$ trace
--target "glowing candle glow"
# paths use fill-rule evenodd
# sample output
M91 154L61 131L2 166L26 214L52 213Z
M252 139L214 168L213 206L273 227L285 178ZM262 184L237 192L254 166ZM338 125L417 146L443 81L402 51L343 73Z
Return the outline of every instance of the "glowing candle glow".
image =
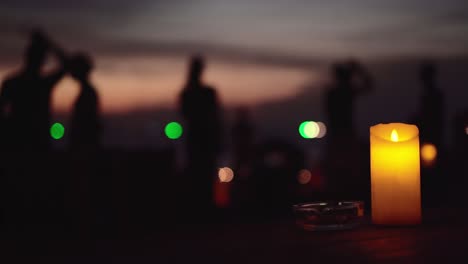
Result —
M378 124L370 128L371 170L372 220L374 224L391 225L408 225L419 224L421 220L420 169L419 142L419 132L417 126L399 123L391 123L389 124Z
M433 166L436 160L437 156L437 149L435 145L430 143L423 143L421 149L421 157L422 165L426 167L430 167Z

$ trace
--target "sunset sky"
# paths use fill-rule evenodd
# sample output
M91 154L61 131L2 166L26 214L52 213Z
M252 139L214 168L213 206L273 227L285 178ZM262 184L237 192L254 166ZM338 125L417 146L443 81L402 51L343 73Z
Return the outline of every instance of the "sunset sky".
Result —
M173 107L176 102L177 95L185 80L187 56L198 51L207 56L208 64L205 80L218 88L222 101L228 105L246 104L250 105L296 94L302 86L319 81L325 65L334 59L352 56L367 60L399 56L415 56L429 54L433 56L453 56L467 54L468 40L468 3L462 0L436 1L421 0L413 1L266 1L260 0L238 1L133 1L115 0L111 1L5 0L0 2L0 33L2 37L0 53L0 79L20 65L22 50L27 40L26 35L27 29L34 25L41 26L60 44L68 51L84 50L93 55L97 63L93 78L101 95L104 112L115 112L144 107ZM54 108L61 110L68 110L78 89L72 80L65 79L58 88L54 97Z
M468 96L466 69L468 65L468 2L464 0L367 0L355 1L261 0L141 1L119 0L88 0L74 1L52 0L2 0L0 6L0 80L21 67L23 49L27 43L29 30L33 27L41 27L68 52L84 51L93 56L96 65L92 78L100 95L102 111L106 117L105 138L109 144L125 144L135 146L159 145L164 122L182 119L177 114L177 98L186 78L188 57L195 53L205 54L207 62L205 81L215 87L226 110L244 104L253 108L260 137L280 136L302 142L297 132L297 125L303 120L325 120L321 98L330 63L340 59L357 58L370 69L376 80L376 87L371 95L360 98L356 111L359 132L364 139L368 134L368 127L378 122L407 121L417 111L420 85L417 74L419 60L428 56L439 61L441 70L440 83L446 93L447 107L447 128L454 113L465 107ZM69 112L78 91L77 83L66 77L57 87L53 96L54 115Z

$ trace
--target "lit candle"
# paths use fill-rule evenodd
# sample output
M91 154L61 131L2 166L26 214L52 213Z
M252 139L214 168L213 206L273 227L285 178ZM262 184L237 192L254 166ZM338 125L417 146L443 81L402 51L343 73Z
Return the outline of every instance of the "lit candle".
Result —
M388 124L378 124L370 128L371 185L372 207L372 220L374 224L391 225L408 225L419 224L421 220L420 166L419 145L419 133L418 129L415 125L411 125L399 123L392 123Z

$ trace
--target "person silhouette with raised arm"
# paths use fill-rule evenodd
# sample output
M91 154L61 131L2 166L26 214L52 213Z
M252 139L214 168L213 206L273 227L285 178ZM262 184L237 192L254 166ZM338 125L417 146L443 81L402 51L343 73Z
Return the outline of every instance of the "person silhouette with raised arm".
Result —
M5 121L7 141L7 148L17 150L48 150L50 146L50 140L49 131L51 111L50 108L51 96L53 89L66 73L66 58L62 50L55 45L40 31L34 31L31 35L29 44L26 49L23 68L17 73L9 77L3 82L0 97L0 114ZM59 67L53 71L47 74L43 74L42 71L46 61L46 57L48 53L55 54L59 61Z
M354 117L354 110L355 100L358 95L370 91L372 88L372 83L370 75L367 72L360 64L352 60L347 62L333 65L334 82L329 88L326 93L326 108L328 124L328 136L331 141L342 140L346 140L355 136Z
M100 138L99 98L97 93L89 78L90 73L93 68L93 63L90 57L84 54L79 53L71 57L69 64L70 75L80 84L80 92L74 104L71 121L70 144L70 148L74 150L79 149L94 150L99 146Z
M332 68L333 83L328 88L325 95L325 102L327 117L327 146L325 156L325 171L328 183L328 189L334 199L341 198L353 198L353 190L363 190L366 183L362 177L361 154L361 147L357 140L356 135L354 119L354 110L357 96L369 91L372 89L372 80L370 75L357 61L351 60L345 62L334 64Z
M187 175L191 178L188 179L190 188L192 188L193 198L200 199L200 206L206 206L211 207L212 203L212 188L216 170L216 166L217 156L220 151L221 131L220 108L217 94L215 89L202 83L202 76L205 64L204 59L200 56L195 56L191 58L187 82L180 96L180 108L183 116L187 123Z
M9 159L2 159L8 167L8 171L5 176L7 189L5 194L9 197L6 207L7 222L12 225L12 230L29 230L28 219L33 219L39 223L48 219L50 212L45 205L50 201L46 194L52 179L50 175L51 169L48 164L50 145L50 138L49 131L51 115L51 97L53 89L66 73L66 59L64 53L49 39L41 31L33 31L30 36L30 41L25 51L23 65L19 72L13 74L4 80L0 94L0 115L3 122L4 134L2 140L2 153ZM58 67L47 73L43 72L48 54L54 54L60 61Z

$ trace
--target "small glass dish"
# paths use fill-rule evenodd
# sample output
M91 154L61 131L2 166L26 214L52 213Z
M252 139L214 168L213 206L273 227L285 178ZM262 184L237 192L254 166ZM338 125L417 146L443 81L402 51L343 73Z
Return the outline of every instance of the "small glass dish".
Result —
M336 202L319 202L305 203L293 205L293 209L297 225L302 228L309 231L336 230L343 230L355 228L363 222L364 214L364 203L361 201L338 201Z

